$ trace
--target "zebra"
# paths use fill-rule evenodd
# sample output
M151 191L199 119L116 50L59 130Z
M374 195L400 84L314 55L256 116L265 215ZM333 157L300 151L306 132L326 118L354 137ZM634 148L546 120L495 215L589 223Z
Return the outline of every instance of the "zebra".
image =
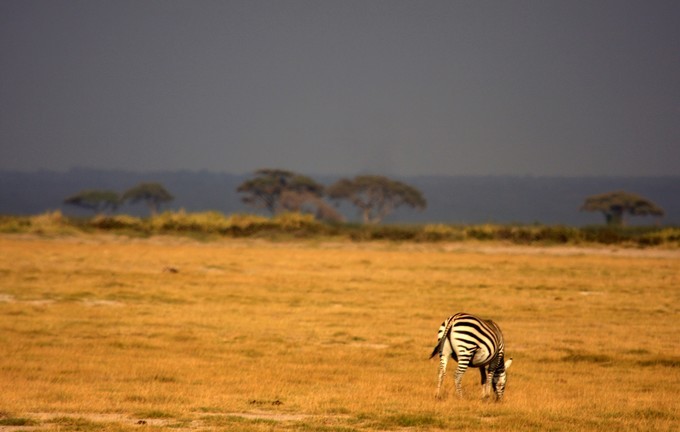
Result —
M512 363L512 358L504 362L504 342L502 332L496 323L490 320L485 320L466 313L457 313L447 318L439 328L438 337L438 342L431 355L430 360L439 353L440 359L438 382L436 397L440 399L442 383L444 378L449 357L453 358L458 364L455 376L456 393L462 398L462 377L468 367L479 368L481 376L482 396L485 398L490 396L492 386L498 402L502 399L506 383L506 371Z

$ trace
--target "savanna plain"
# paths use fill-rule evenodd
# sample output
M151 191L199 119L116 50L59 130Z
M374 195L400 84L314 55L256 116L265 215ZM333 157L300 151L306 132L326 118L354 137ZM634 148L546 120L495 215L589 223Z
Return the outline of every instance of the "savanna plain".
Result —
M231 239L201 241L178 237L133 238L91 234L56 237L8 234L0 236L0 431L117 431L308 430L333 431L404 430L593 431L675 431L680 427L680 250L597 247L526 247L469 243L419 243L239 240ZM435 399L438 361L427 359L435 344L438 327L446 317L461 310L495 320L505 333L507 356L514 357L503 402L482 400L477 370L469 370L463 380L465 397L459 399L453 390L454 362L450 363L442 400Z

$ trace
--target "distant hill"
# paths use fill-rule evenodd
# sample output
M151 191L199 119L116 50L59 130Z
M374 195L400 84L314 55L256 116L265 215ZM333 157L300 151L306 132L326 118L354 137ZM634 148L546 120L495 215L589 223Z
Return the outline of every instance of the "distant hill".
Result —
M666 215L660 222L655 218L632 218L628 220L632 225L647 224L680 225L680 176L666 177L592 177L472 176L424 176L420 177L400 177L399 179L421 190L428 201L427 209L421 212L410 210L400 210L389 217L385 222L398 223L525 223L560 224L578 226L604 223L601 214L578 212L586 196L617 190L626 190L646 197L665 209ZM236 189L248 176L209 172L169 171L145 173L111 170L73 169L67 172L0 172L0 214L28 215L59 209L66 214L79 215L88 214L78 209L62 205L64 198L85 189L111 189L121 192L143 181L161 182L176 198L166 209L176 210L182 208L189 212L214 210L226 213L253 213L241 201ZM122 206L119 212L140 215L147 214L144 206ZM352 207L342 205L341 210L349 220L358 220L358 215ZM338 177L322 176L311 176L321 184L331 184Z

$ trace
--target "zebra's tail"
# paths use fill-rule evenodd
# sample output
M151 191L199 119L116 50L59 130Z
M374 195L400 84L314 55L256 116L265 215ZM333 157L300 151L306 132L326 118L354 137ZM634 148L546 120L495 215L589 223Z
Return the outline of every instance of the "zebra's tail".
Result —
M432 359L436 355L441 352L440 345L442 344L437 344L437 346L435 346L433 351L430 356L429 359Z
M451 330L453 322L453 319L451 319L446 323L446 327L442 335L430 356L429 359L431 359L437 355L442 353L445 344L448 337L448 335Z

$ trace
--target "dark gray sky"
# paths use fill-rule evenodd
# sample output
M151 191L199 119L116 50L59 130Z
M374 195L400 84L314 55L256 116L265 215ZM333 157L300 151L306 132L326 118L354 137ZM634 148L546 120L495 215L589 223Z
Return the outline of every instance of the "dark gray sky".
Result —
M66 170L73 167L129 169L137 171L179 169L245 173L261 167L287 168L309 174L463 175L476 174L559 175L680 175L680 0L455 1L344 0L200 1L0 0L0 170Z

